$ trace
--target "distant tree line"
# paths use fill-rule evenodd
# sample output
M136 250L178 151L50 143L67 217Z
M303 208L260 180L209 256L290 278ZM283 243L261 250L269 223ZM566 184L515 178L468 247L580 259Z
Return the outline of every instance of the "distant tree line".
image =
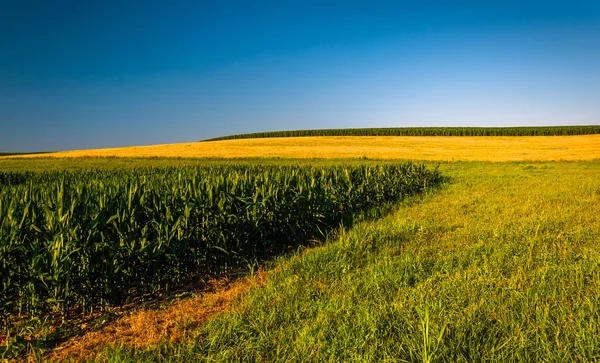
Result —
M213 141L237 139L260 138L289 137L326 136L553 136L576 135L600 134L600 125L592 125L588 126L551 126L529 127L414 127L392 128L359 128L337 129L297 130L284 131L262 132L225 136L209 139L203 141Z

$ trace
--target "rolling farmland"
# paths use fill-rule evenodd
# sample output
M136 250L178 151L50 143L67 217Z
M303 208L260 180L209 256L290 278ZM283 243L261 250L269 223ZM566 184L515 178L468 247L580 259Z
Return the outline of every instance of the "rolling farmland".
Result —
M3 1L0 13L0 179L0 363L521 363L600 363L600 1L443 2L373 1L233 1Z
M81 306L110 310L137 293L167 289L197 273L229 272L284 252L268 269L238 282L252 287L232 295L192 294L156 308L142 308L120 323L121 334L112 324L62 331L34 319L11 328L12 352L39 352L36 341L51 345L58 336L69 341L46 358L106 361L403 361L469 362L474 361L595 361L599 358L600 274L598 238L600 234L600 169L597 134L573 136L417 137L402 140L404 153L422 159L451 161L450 154L462 155L462 161L442 162L438 169L447 182L435 192L402 197L407 190L427 191L422 181L396 195L405 174L422 175L432 187L440 182L434 163L398 165L399 143L384 152L392 141L386 137L310 137L234 140L195 143L183 148L223 145L230 158L140 158L157 154L126 149L138 158L4 158L0 162L0 197L4 239L21 242L12 256L31 262L18 271L6 263L2 272L4 291L4 318L9 320L13 308L37 317L82 311ZM216 246L203 255L193 254L190 242L210 230ZM353 218L386 200L399 200L373 219ZM291 242L313 238L319 241L313 247L296 253ZM182 145L153 147L175 157ZM77 291L75 282L89 279L96 288ZM58 259L52 254L63 241L70 241ZM201 215L211 215L212 229L202 227ZM208 190L203 183L215 185L212 204L207 202ZM392 155L389 159L373 160L377 147L382 156ZM163 311L173 322L155 318ZM325 231L342 225L335 235ZM74 240L86 247L76 251ZM40 276L33 273L48 266Z
M521 136L517 137L501 136L421 136L417 137L405 136L359 136L287 137L259 139L241 139L217 141L128 147L61 152L37 155L6 157L0 159L17 158L86 158L109 157L136 158L224 158L228 159L271 158L333 159L366 158L382 160L481 161L503 162L508 161L568 161L600 159L600 135L588 135L560 136Z
M536 362L595 362L600 358L600 246L600 162L491 163L461 162L440 165L440 171L451 178L451 184L439 192L398 208L383 218L358 224L322 246L280 262L267 280L235 300L225 313L218 314L198 328L190 328L187 340L172 342L166 334L149 344L111 343L108 331L104 350L95 350L91 342L78 348L81 353L98 361L150 361L158 359L173 362L208 361L327 361Z

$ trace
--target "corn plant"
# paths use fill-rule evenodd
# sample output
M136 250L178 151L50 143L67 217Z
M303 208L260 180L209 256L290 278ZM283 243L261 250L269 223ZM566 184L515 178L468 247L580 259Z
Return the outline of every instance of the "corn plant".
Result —
M600 134L600 125L587 125L585 126L549 126L527 127L421 127L387 128L362 128L340 129L300 130L296 130L263 132L225 136L211 139L204 141L212 141L236 139L259 138L286 137L321 136L546 136L569 135L577 135Z
M395 201L438 184L443 180L437 170L430 170L421 165L407 164L376 166L301 167L297 166L237 166L144 168L125 170L90 170L82 172L65 172L12 174L0 173L0 312L5 330L11 315L37 316L51 312L63 314L74 309L85 314L100 308L124 303L133 296L174 287L195 276L210 275L231 271L285 252L324 234L357 215L382 203Z

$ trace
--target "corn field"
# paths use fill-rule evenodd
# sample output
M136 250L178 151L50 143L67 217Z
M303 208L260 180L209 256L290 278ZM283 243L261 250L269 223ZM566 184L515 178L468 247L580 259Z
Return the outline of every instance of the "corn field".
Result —
M600 134L600 125L587 125L585 126L548 126L526 127L415 127L393 128L360 128L338 129L301 130L263 132L233 135L215 138L203 141L215 141L235 139L262 138L287 137L324 136L556 136Z
M194 276L215 274L236 270L254 261L261 261L319 237L360 213L383 203L394 201L437 185L443 180L440 173L417 164L407 163L398 165L313 167L309 166L245 166L173 167L33 173L0 173L0 307L3 329L7 329L12 316L39 316L52 312L60 314L75 310L85 314L99 308L121 304L136 295L174 287Z

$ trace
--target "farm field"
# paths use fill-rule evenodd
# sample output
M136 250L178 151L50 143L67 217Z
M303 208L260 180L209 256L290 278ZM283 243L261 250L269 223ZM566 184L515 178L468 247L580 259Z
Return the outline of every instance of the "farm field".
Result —
M514 363L600 363L600 1L542 2L337 2L235 1L70 1L4 1L0 11L0 42L8 51L0 57L0 355L0 363L254 363Z
M192 281L225 273L234 273L321 238L337 227L349 225L363 214L378 213L376 208L437 186L444 180L438 172L413 163L391 165L337 165L322 166L300 165L224 165L153 167L41 172L0 172L0 287L0 326L3 331L2 340L8 342L6 351L13 355L23 353L33 336L22 332L28 328L36 328L35 319L59 318L67 322L130 303L135 298L179 288ZM48 340L36 334L35 341Z
M170 157L189 158L312 158L323 159L360 158L406 160L463 161L491 161L495 162L514 161L543 161L547 160L568 161L600 159L600 134L590 135L556 136L463 136L459 137L447 136L341 136L267 138L263 139L243 139L115 148L60 152L25 156L9 156L4 158L26 157L37 158L121 157L126 158Z
M495 163L463 162L444 164L439 169L452 180L443 190L399 205L384 218L360 223L318 247L279 261L266 277L258 275L252 289L238 297L227 309L200 326L179 322L172 332L152 341L152 345L121 339L131 345L119 345L119 340L105 337L104 349L81 343L75 351L102 361L334 361L511 362L515 361L576 362L595 361L600 358L600 248L597 242L600 230L600 162ZM187 340L173 342L168 338L178 329L186 331Z
M322 136L559 136L600 134L600 126L595 125L579 126L531 126L509 127L403 127L381 128L355 128L292 130L250 133L244 134L237 134L219 137L208 140L209 141L237 139L260 138L287 137Z
M523 143L526 137L506 138L514 143L513 162L500 161L500 151L492 148L485 154L469 149L477 161L425 162L430 170L439 164L439 170L448 180L441 189L416 196L382 209L382 218L364 220L314 242L312 247L279 258L262 270L234 283L236 293L202 292L187 294L158 306L136 309L122 319L83 330L44 358L49 360L136 361L417 361L437 362L512 361L584 362L600 360L600 245L600 161L595 153L594 135L553 137L546 143ZM350 144L353 153L351 159L304 156L302 148L276 158L253 157L234 159L194 158L1 158L0 170L15 172L61 170L126 170L132 167L177 167L207 165L226 167L231 164L323 167L395 165L399 160L370 160L365 144ZM431 160L446 160L447 150L432 150ZM317 149L321 139L314 138L312 146ZM455 138L469 144L469 137ZM588 137L587 143L573 138ZM223 142L246 142L252 140L232 140Z

